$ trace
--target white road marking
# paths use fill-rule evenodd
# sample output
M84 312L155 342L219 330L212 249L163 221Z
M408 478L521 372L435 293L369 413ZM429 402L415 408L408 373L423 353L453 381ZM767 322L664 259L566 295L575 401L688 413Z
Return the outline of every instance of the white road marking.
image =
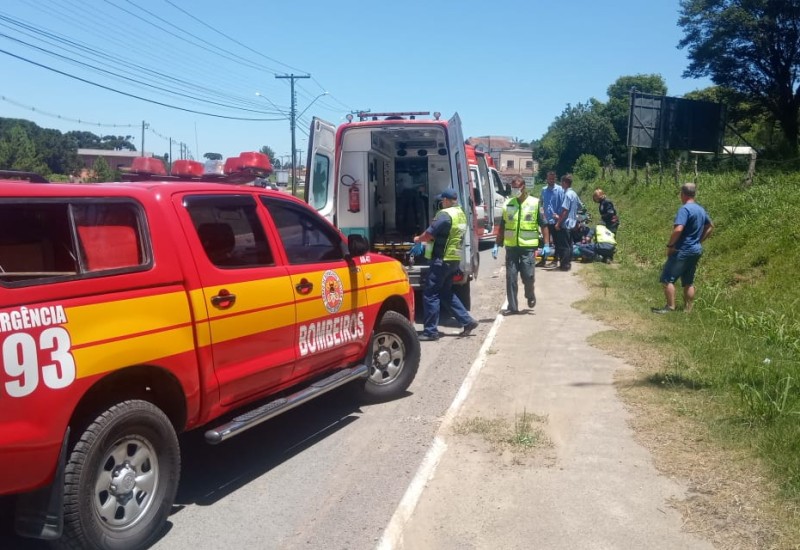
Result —
M419 501L425 486L434 476L439 463L447 447L444 437L445 433L450 430L452 424L459 411L470 392L481 369L486 363L489 348L493 342L503 320L503 316L498 314L472 365L449 408L446 412L429 449L378 543L376 550L394 550L402 540L403 530L406 524L410 519ZM507 301L501 308L507 309Z

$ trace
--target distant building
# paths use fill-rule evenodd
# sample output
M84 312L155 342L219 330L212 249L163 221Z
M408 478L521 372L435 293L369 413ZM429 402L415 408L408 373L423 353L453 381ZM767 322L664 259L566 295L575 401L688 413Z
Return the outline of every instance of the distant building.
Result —
M538 172L538 163L533 157L532 149L519 146L512 138L505 136L468 137L467 141L470 145L481 146L492 156L496 167L503 179L507 180L516 175L521 175L529 182L533 180L534 175Z
M130 167L133 159L141 156L152 157L153 153L141 153L136 151L120 150L86 149L78 149L77 153L79 158L83 161L84 165L87 169L91 169L98 158L103 157L109 165L112 170L117 170L124 171Z

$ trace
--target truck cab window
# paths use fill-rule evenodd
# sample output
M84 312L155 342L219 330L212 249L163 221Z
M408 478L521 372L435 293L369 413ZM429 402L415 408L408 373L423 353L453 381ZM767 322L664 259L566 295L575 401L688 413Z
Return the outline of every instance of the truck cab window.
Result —
M270 213L281 237L290 264L304 264L344 259L343 243L337 231L324 220L315 216L305 208L282 200L263 197L262 200Z
M247 196L192 196L185 199L184 203L189 213L201 244L208 258L215 266L225 269L236 269L274 265L274 258L266 238L262 224L258 218L254 198Z

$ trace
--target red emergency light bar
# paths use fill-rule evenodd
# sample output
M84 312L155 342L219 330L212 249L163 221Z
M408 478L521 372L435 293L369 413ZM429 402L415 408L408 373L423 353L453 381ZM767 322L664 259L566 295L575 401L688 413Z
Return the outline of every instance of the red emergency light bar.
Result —
M133 159L130 172L142 175L157 176L167 176L163 161L157 158L151 157L137 157Z
M228 183L249 183L260 177L267 177L273 170L269 157L261 152L243 152L239 156L226 159L224 167L224 174L212 174L204 173L204 165L197 161L181 159L173 163L171 174L167 175L163 161L157 158L149 157L138 157L133 160L130 171L122 176L127 181L138 181L154 179L154 176L164 179L173 180L182 179L196 181L202 181Z
M204 172L204 167L202 163L197 161L180 159L174 162L171 169L171 175L179 177L187 177L189 178L202 176Z

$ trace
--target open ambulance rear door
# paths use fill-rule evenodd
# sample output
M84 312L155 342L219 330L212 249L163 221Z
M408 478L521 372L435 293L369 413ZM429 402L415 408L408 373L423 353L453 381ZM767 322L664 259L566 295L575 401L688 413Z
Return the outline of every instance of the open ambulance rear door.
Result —
M313 116L309 136L309 147L307 157L305 195L304 200L336 226L337 185L335 185L336 171L335 145L336 127L332 124Z
M478 253L477 240L475 232L475 212L470 200L469 176L464 138L459 115L455 113L453 117L448 120L448 136L450 151L451 174L453 174L453 185L458 197L459 203L462 207L467 217L467 230L465 236L462 260L460 267L466 277L471 278L477 277L478 265Z

